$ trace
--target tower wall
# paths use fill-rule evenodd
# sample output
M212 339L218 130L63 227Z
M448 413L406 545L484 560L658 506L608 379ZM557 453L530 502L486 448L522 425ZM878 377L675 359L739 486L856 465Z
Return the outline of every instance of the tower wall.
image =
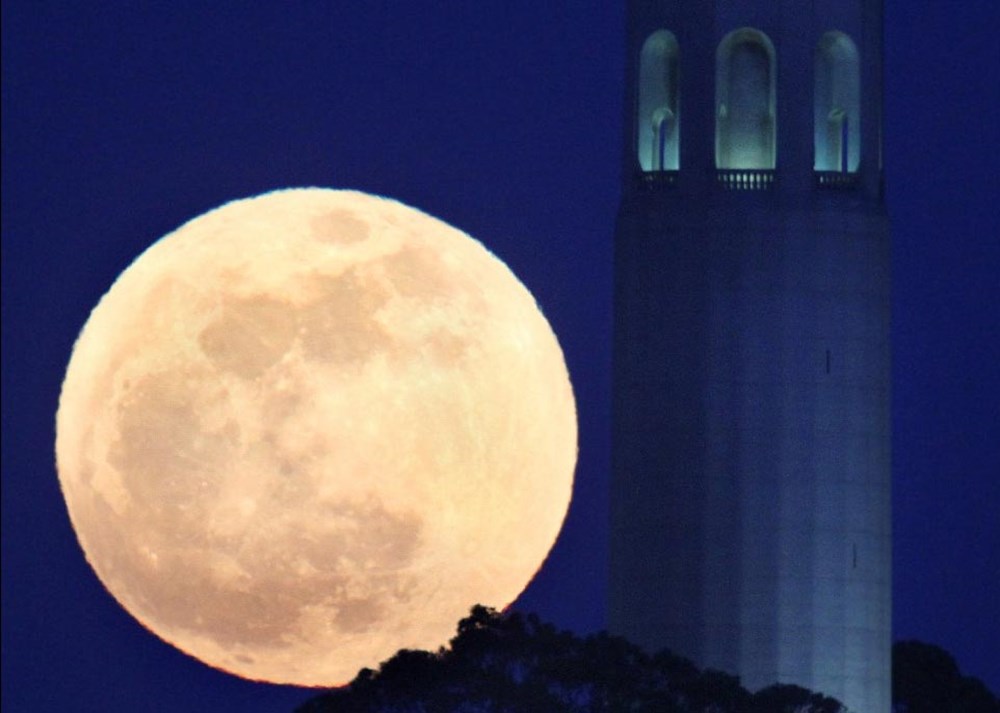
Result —
M812 3L720 1L683 3L633 2L629 31L630 65L627 95L625 184L616 235L612 521L609 628L653 650L666 647L705 666L735 673L752 690L777 682L795 683L837 697L856 713L888 713L890 706L890 481L889 242L878 156L880 9L874 2L818 0ZM745 184L725 182L714 164L714 66L717 46L728 33L746 25L768 33L777 53L777 166ZM821 178L813 170L813 58L818 38L833 28L854 37L861 55L861 158L858 173ZM637 52L647 36L660 27L675 33L680 50L681 95L680 170L645 173L636 166L634 103Z

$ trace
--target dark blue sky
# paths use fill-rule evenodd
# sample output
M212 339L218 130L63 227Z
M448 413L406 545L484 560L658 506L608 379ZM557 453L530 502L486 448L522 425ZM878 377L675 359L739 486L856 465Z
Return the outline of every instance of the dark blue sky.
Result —
M2 505L3 703L6 711L285 711L311 696L307 690L250 683L203 666L145 632L106 594L82 556L70 527L53 467L53 427L59 387L75 337L102 292L147 245L186 220L225 201L284 186L313 185L356 188L394 197L453 223L490 246L533 291L563 344L578 400L581 439L575 498L562 538L520 604L563 626L586 632L602 627L610 421L612 234L619 195L624 18L623 2L541 3L534 1L310 3L65 3L13 0L3 3L3 421ZM894 635L937 643L955 654L964 669L1000 691L1000 524L1000 239L998 161L1000 114L1000 6L993 0L886 0L886 90L885 165L894 241Z

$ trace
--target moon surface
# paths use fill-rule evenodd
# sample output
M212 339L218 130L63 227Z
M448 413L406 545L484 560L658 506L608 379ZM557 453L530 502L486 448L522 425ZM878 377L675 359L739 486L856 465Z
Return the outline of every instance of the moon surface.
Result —
M435 649L447 642L473 603L505 607L524 589L551 549L568 509L577 452L577 422L571 385L559 343L528 290L479 243L447 224L395 201L356 192L309 188L278 191L224 205L191 221L152 245L120 276L94 309L75 346L62 389L55 428L58 473L72 522L87 559L114 598L149 630L207 664L250 679L311 686L340 685L403 648Z

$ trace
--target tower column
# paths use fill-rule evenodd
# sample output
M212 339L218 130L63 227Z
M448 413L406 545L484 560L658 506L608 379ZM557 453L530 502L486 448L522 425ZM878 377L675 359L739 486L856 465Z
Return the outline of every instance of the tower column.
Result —
M609 628L652 650L668 647L698 664L736 674L750 689L790 682L834 696L858 713L889 713L890 552L889 499L889 235L877 161L881 15L878 0L817 0L806 10L791 0L700 0L687 4L633 0L630 13L623 192L615 239L614 411ZM816 52L826 33L860 49L861 77L861 167L815 172L816 111ZM680 77L679 167L673 171L641 170L637 160L635 105L641 43L659 29L676 38ZM777 168L768 163L770 126L752 122L775 121ZM735 130L717 148L717 124ZM776 92L768 97L768 72L777 72ZM731 64L718 72L717 56ZM721 93L715 78L730 82ZM773 116L760 112L773 101ZM849 61L836 71L853 71Z

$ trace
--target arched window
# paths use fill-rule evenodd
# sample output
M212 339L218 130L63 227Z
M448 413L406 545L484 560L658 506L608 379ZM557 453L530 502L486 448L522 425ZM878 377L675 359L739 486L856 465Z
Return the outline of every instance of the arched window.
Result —
M764 33L751 28L742 28L727 35L719 45L716 60L716 164L718 169L774 169L776 160L776 63L774 45Z
M832 31L824 34L818 44L815 55L814 126L814 144L815 150L814 167L815 171L857 172L860 158L860 97L859 56L856 46L848 36L840 32Z
M650 35L644 43L640 54L639 93L637 119L637 147L639 162L643 171L679 170L679 48L676 38L671 32L661 29Z

